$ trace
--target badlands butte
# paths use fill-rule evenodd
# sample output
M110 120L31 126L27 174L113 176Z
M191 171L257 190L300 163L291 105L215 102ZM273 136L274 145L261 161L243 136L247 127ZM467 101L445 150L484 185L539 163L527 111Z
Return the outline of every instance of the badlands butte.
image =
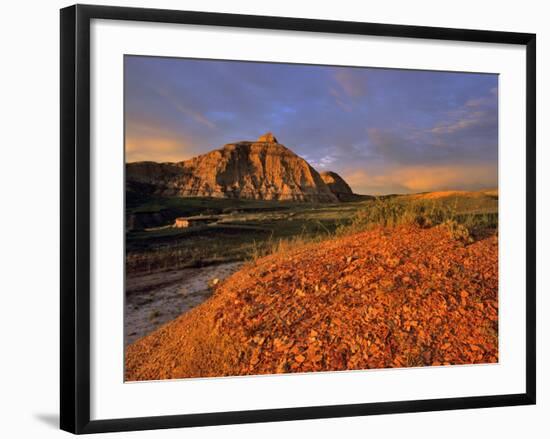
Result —
M139 162L127 164L127 182L149 185L152 194L160 196L234 198L258 200L300 201L321 202L338 202L339 198L352 195L352 190L342 178L333 172L319 173L303 159L278 142L273 133L267 133L254 142L244 141L228 144L221 148L188 160L176 163Z
M459 190L374 197L354 194L344 177L332 172L319 172L267 132L256 141L239 141L185 161L173 163L141 162L126 164L126 298L125 307L126 379L131 381L179 378L481 363L498 362L498 191L493 188L475 192Z

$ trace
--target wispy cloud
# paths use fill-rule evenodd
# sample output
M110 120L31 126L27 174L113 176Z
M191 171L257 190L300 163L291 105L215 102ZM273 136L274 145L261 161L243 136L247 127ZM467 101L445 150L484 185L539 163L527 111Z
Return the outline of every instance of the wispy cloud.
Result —
M321 169L324 170L329 168L333 164L337 161L337 157L336 157L332 155L326 155L316 159L309 159L309 163L315 168Z
M367 95L368 89L366 73L363 71L351 69L338 68L331 72L332 74L333 83L329 89L329 93L334 99L334 101L339 108L345 112L350 113L354 111L354 105Z
M182 133L169 130L157 125L153 122L140 119L134 119L126 122L125 133L125 162L145 161L174 162L181 161L192 157L197 154L198 150L195 142L187 136Z
M333 96L338 107L339 107L344 111L349 113L353 110L351 105L350 104L346 102L346 97L343 96L342 93L337 90L333 88L329 88L329 94Z
M443 112L431 123L423 127L417 125L403 124L398 124L388 127L367 127L368 149L372 158L381 160L388 165L399 163L404 164L416 164L420 163L441 165L446 163L486 161L491 159L496 161L498 148L498 116L495 98L490 93L474 98L467 99L465 103L450 110Z
M316 169L336 171L346 179L349 173L360 171L368 176L371 191L376 187L380 193L410 191L425 184L413 180L412 172L437 175L446 172L463 178L462 186L471 185L469 173L457 171L498 162L498 75L383 69L358 68L143 57L125 57L125 96L129 160L183 160L237 140L253 140L266 131L274 131L279 141L310 162ZM429 183L440 188L443 175ZM365 181L356 175L358 184Z
M473 112L459 112L458 116L449 120L440 122L430 130L431 133L436 134L451 134L475 127L487 125L488 119L487 120L488 113L481 111L475 111Z
M348 96L352 98L360 98L366 96L368 91L367 80L367 76L365 72L358 69L342 68L334 70L334 79L341 90Z
M154 137L128 137L125 142L126 162L147 161L170 162L177 162L186 158L185 149L189 146L179 140L170 138Z
M216 125L203 114L200 112L189 107L178 101L178 99L172 95L166 90L162 89L158 90L159 95L167 99L174 107L177 111L194 120L199 123L204 125L211 129L216 129Z
M497 163L483 163L481 164L457 165L433 165L429 166L417 165L409 166L405 165L392 167L381 172L379 170L351 169L345 172L347 181L357 193L370 194L403 193L412 193L428 191L459 190L474 190L496 188L498 177Z
M496 127L497 123L497 97L493 87L487 94L475 98L471 98L466 101L464 105L447 113L447 118L437 123L430 131L435 134L451 134L477 127L485 127L492 126Z

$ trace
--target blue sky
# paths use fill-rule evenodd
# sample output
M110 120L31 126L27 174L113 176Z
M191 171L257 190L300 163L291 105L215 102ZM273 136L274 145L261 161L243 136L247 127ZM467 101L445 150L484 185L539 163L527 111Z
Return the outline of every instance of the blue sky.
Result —
M267 131L273 132L280 142L305 159L319 171L328 170L337 172L349 182L355 192L364 194L405 193L435 190L497 188L498 130L498 75L481 74L303 65L125 56L125 91L126 161L181 161L239 140L254 140Z

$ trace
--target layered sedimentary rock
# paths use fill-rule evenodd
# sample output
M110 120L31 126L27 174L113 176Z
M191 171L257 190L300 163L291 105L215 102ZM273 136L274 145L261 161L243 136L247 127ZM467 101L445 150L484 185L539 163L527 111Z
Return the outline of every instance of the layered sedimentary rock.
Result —
M310 166L306 161L278 142L273 134L267 133L254 142L244 141L228 144L221 148L182 162L171 163L140 162L127 164L127 183L133 187L140 184L148 186L152 194L162 196L237 198L264 200L281 200L331 202L337 202L338 198L324 181L317 171Z

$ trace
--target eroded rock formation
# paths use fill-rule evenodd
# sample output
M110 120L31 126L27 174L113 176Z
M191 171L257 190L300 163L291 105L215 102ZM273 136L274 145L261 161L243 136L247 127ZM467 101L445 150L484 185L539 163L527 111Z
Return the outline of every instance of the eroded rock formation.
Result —
M127 182L133 185L144 184L149 186L151 193L161 196L239 198L265 200L281 200L331 202L337 202L338 198L324 181L320 174L303 159L280 143L272 133L267 133L254 142L244 141L227 144L221 148L185 161L174 163L139 162L127 164ZM348 189L350 187L338 177Z

